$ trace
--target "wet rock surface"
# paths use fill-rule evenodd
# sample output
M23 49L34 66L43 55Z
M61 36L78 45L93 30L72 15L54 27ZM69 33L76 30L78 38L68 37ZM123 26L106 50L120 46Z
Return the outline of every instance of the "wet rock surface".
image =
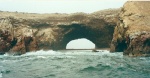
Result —
M125 3L119 15L119 20L114 32L113 39L111 45L111 52L124 52L124 55L135 56L149 56L150 52L150 21L150 10L149 5L150 7L150 2L148 1L130 1L126 3Z

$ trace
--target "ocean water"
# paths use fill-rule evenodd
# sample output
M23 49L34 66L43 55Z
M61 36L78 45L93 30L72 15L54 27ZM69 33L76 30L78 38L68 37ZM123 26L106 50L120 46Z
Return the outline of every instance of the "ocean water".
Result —
M123 56L123 54L121 53L108 53L110 52L106 50L99 52L94 53L89 50L65 50L55 51L49 50L51 51L47 51L39 50L41 51L27 53L23 55L19 56L14 56L6 54L4 55L0 55L0 78L150 78L150 57L133 57Z

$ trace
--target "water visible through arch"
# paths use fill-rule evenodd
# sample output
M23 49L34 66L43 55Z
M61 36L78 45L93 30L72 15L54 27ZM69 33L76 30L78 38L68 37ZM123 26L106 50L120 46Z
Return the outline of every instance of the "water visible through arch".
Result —
M95 49L95 47L96 47L94 43L89 40L85 38L79 38L81 39L76 39L71 41L66 45L66 49Z

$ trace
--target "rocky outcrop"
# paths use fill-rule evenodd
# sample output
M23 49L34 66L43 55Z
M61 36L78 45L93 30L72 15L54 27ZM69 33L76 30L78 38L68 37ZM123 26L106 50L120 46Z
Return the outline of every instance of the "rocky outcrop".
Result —
M15 39L17 38L13 38L10 34L10 33L7 32L9 31L1 31L0 29L0 52L1 50L0 54L3 54L8 51L15 45L17 40Z
M124 53L124 55L135 56L149 56L150 52L150 10L149 5L150 7L150 2L148 1L130 1L126 3L125 3L123 7L119 16L119 19L118 24L115 28L115 33L114 31L113 39L111 45L111 51L114 52L118 52L123 51Z
M41 49L46 50L53 49L55 50L66 49L66 46L69 41L80 38L86 38L93 42L97 47L98 48L108 48L112 39L114 28L118 19L118 14L120 10L121 9L108 9L110 10L105 10L96 12L91 14L80 13L68 14L30 14L26 13L10 12L0 12L0 53L2 54L6 52L13 53L21 54L32 51L36 51Z

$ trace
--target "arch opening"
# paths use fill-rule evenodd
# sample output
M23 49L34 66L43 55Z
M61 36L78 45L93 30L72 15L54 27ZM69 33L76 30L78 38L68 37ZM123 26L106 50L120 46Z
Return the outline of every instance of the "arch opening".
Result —
M79 39L72 40L66 45L66 49L95 49L96 48L95 44L91 41L85 38L81 38Z

